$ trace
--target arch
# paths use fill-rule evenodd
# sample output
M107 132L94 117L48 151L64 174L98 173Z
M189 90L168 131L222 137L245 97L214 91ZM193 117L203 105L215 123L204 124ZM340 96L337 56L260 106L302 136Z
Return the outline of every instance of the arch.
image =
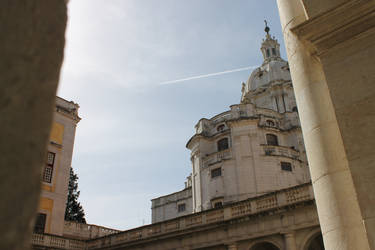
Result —
M322 235L319 227L309 233L305 238L302 245L303 246L302 249L305 250L325 250L323 243Z
M252 242L247 248L247 249L252 250L282 250L284 249L281 245L280 246L281 242L277 243L274 239L266 238L268 239L259 239Z
M258 243L254 245L254 246L249 249L251 250L281 250L278 247L271 243L267 242L260 242L262 243Z
M266 134L267 145L277 146L279 145L278 142L278 137L276 135L272 134Z
M229 147L229 142L228 138L222 138L224 139L220 139L217 143L217 147L218 151L222 151L228 149Z

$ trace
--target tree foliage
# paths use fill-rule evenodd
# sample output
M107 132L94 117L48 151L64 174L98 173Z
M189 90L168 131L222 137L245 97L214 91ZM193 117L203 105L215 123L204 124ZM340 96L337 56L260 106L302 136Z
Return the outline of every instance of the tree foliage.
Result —
M66 221L72 221L82 223L86 223L84 210L83 209L78 199L80 192L79 190L78 192L78 177L74 172L72 168L70 168L70 174L68 190L68 196L66 205L65 218Z

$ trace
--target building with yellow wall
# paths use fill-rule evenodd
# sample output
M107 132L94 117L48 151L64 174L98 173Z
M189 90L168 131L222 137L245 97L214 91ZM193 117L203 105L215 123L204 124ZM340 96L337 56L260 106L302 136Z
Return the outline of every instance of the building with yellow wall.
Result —
M71 165L74 142L76 127L81 118L78 115L79 105L71 101L70 102L57 96L53 122L50 136L50 140L48 144L45 163L43 167L41 179L42 181L42 188L38 213L35 226L34 231L40 233L45 233L57 235L63 235L65 209L66 205L69 177L69 173Z

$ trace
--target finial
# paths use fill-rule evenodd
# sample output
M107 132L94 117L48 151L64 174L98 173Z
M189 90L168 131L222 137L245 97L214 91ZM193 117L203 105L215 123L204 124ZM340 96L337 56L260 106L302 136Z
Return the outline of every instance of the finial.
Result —
M265 26L265 31L267 34L268 36L269 34L270 28L269 28L266 20L264 20L265 24L266 28Z

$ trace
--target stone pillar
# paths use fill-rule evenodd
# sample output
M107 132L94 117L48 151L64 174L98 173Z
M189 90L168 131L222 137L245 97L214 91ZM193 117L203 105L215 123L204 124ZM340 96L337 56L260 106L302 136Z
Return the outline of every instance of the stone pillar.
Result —
M288 232L290 233L286 233L284 234L285 244L285 249L288 250L297 250L295 239L295 235L294 232Z
M45 161L46 150L52 121L61 64L63 60L67 14L65 1L57 0L2 0L0 11L0 28L2 35L0 42L0 81L1 85L0 98L0 178L0 219L1 223L0 232L0 249L14 250L27 249L30 244L31 233L38 204L40 188L41 167Z
M329 81L332 74L339 75L343 73L338 71L327 73L326 68L322 63L322 54L329 50L329 47L323 47L317 48L299 37L291 29L300 27L308 18L307 14L312 13L318 17L312 21L316 22L321 17L317 11L326 10L332 7L333 1L302 1L314 4L314 9L306 9L307 5L303 5L301 0L277 0L294 88L310 169L325 249L330 250L375 249L370 247L368 237L375 228L365 227L358 196L361 190L356 188L351 170L350 160L347 155L348 150L353 144L348 140L344 142L340 127L346 124L338 122L336 105L332 98L333 91L341 86L332 87ZM344 32L335 36L327 34L328 39L333 39L324 45L330 46L345 35ZM367 166L371 171L363 171L358 175L373 176L374 167ZM348 137L356 137L357 131L355 127L348 132ZM354 96L348 91L348 98L357 99L359 96ZM313 42L321 42L321 32ZM371 145L375 148L374 141L367 140L367 145ZM311 38L312 34L305 34L306 38ZM360 81L365 80L359 76L356 80ZM371 199L368 199L368 206L371 207ZM300 32L308 32L308 27L304 29ZM324 21L329 25L333 23L330 21ZM363 164L374 164L369 161ZM373 123L369 129L373 131ZM317 30L317 25L311 31ZM341 52L336 50L335 53L343 53ZM371 193L371 188L366 190ZM331 6L323 6L327 3ZM341 15L343 19L348 17ZM340 71L346 71L342 67ZM374 184L374 179L370 182ZM346 34L350 34L348 30Z

